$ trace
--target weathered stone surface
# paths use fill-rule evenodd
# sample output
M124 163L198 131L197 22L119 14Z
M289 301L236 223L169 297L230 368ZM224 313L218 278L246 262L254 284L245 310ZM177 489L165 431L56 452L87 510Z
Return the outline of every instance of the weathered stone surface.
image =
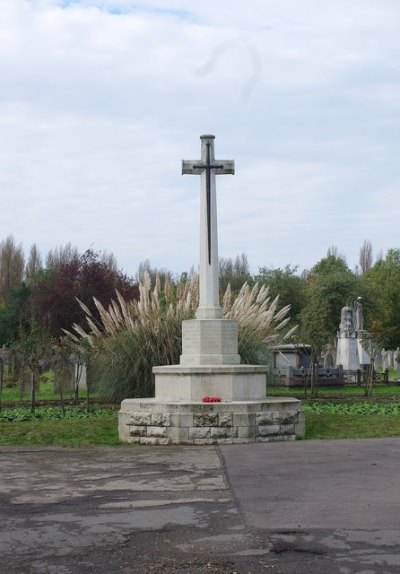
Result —
M137 426L146 425L150 425L151 423L151 413L145 413L137 412L139 413L135 413L131 414L130 419L128 424Z
M218 426L223 427L231 427L233 423L233 418L231 414L219 414L218 417Z
M237 427L211 427L211 438L230 438L237 437L238 430Z
M257 427L257 435L264 437L266 436L270 436L279 435L280 433L280 425L261 425Z
M146 436L147 432L147 427L145 426L129 426L129 434L131 437L138 436Z
M163 413L152 413L151 416L151 424L154 426L170 426L171 424L171 415L170 415Z
M203 414L194 416L194 426L197 427L205 427L216 426L218 423L218 414L216 413L205 413Z
M254 440L254 438L256 434L256 430L255 426L239 426L238 428L237 426L238 432L238 438L246 439L250 439Z
M257 413L256 418L256 425L261 426L271 425L275 422L272 413Z
M194 419L193 414L172 414L170 419L171 427L190 427L194 426L193 417Z
M166 437L167 435L167 427L155 426L148 426L147 429L147 436L150 437Z
M256 417L255 413L245 413L243 414L233 414L233 426L242 427L251 426L255 426L256 422Z
M237 441L242 442L293 440L296 435L300 437L304 436L304 414L301 410L301 402L295 399L273 398L260 401L237 401L207 404L200 402L165 402L154 399L128 399L122 403L119 415L119 434L121 442L129 443L154 444L223 444ZM132 420L136 421L147 421L148 424L132 424ZM270 422L271 424L255 424Z
M287 425L292 424L296 424L299 419L297 411L296 413L282 414L276 416L274 421L276 424Z
M191 427L193 428L189 428L189 438L196 439L201 439L210 438L211 434L211 428L209 427Z
M170 442L179 443L184 443L184 441L188 441L189 439L189 428L185 427L168 427L167 432L167 437L172 441Z

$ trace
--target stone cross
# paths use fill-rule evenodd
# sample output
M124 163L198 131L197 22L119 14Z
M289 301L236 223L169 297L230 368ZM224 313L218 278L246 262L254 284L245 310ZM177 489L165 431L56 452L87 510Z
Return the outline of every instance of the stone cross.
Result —
M195 316L199 319L213 319L222 317L222 310L219 303L219 280L218 257L217 213L216 190L216 175L234 174L234 160L215 160L214 149L214 135L201 135L201 160L182 160L182 174L189 174L200 175L200 285L200 291L199 306Z

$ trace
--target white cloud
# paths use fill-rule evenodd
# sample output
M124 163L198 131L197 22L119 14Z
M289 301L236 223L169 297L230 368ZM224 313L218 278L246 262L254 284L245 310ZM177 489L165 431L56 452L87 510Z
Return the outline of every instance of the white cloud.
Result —
M139 261L146 258L179 272L197 262L198 178L181 178L180 159L198 157L200 133L216 133L216 156L236 158L237 176L218 179L221 255L247 251L251 265L298 263L308 268L324 255L328 246L335 243L353 264L364 237L376 241L376 249L394 246L397 239L383 220L397 221L400 209L391 197L389 211L378 210L376 199L396 189L400 177L397 156L398 141L399 47L397 25L400 7L394 0L368 0L325 2L314 0L255 0L251 3L220 1L147 0L141 3L124 0L3 0L0 18L1 81L0 92L0 223L3 236L11 233L28 248L35 241L43 251L70 240L84 250L89 245L113 251L125 269L133 274Z

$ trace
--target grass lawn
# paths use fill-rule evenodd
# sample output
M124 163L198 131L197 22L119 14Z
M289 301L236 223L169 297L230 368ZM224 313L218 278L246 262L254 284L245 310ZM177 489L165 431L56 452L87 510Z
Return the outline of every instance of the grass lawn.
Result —
M42 420L36 420L17 422L0 422L0 445L49 445L72 446L97 445L119 445L117 422L117 414L104 417L95 417L80 419Z
M51 376L45 376L40 382L39 389L36 393L36 401L47 400L59 400L60 396L59 392L54 392L54 384ZM3 403L7 403L11 402L18 403L22 401L30 401L31 398L30 393L24 393L21 398L20 390L17 385L12 387L7 387L3 388L1 399ZM64 400L70 400L74 398L72 392L64 392ZM79 390L79 397L83 399L86 397L86 390ZM91 395L95 396L93 392Z
M306 424L305 439L334 439L357 438L379 438L400 436L400 415L356 415L346 414L314 413L307 412L305 416Z
M342 387L320 387L318 390L318 396L322 399L341 398L345 399L352 398L364 398L364 386L349 385ZM307 389L307 395L304 394L304 389L300 387L295 387L267 386L267 395L272 396L292 396L304 400L310 397L310 389ZM373 397L376 398L400 400L400 385L394 384L388 385L378 384L373 387Z

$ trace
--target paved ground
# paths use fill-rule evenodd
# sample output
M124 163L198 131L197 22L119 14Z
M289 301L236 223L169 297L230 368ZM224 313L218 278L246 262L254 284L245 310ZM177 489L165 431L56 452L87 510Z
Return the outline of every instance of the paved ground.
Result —
M153 574L263 573L280 574L400 574L400 439L349 441L310 441L200 447L117 447L68 449L0 447L0 574Z

